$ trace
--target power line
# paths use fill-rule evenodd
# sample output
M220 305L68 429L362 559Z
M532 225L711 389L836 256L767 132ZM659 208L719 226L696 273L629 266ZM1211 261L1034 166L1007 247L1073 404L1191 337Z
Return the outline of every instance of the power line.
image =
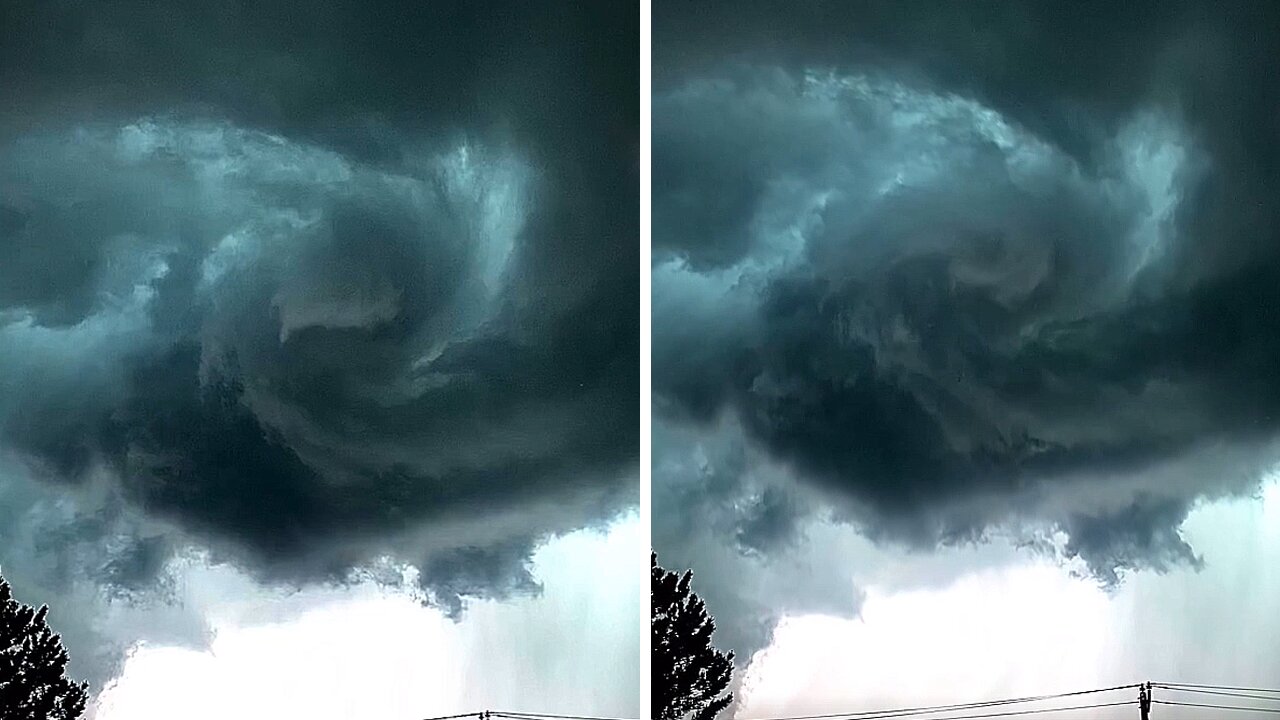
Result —
M1272 701L1280 701L1280 695L1273 695L1261 694L1250 692L1241 692L1201 689L1188 688L1159 684L1153 684L1153 687L1179 692L1242 698Z
M492 717L497 718L504 718L508 720L641 720L638 718L616 718L592 716L584 716L566 715L504 711L492 711Z
M1167 705L1206 708L1224 710L1233 710L1248 711L1266 713L1280 713L1280 708L1264 708L1195 703L1159 700L1152 700L1153 703Z
M1107 703L1097 703L1084 705L1009 711L996 713L985 713L943 716L931 720L978 720L988 718L993 718L1040 714L1054 712L1062 712L1120 706L1130 706L1136 704L1136 701L1120 701ZM877 718L892 717L903 717L907 715L878 715ZM858 718L863 716L855 715L841 716L848 718Z
M1143 687L1140 683L1061 693L942 705L784 717L758 718L751 720L883 720L961 710L971 710L1059 699ZM1273 701L1280 701L1280 689L1184 683L1153 683L1148 686L1171 691ZM506 720L637 720L633 718L621 718L512 711L481 711L426 718L422 720L449 720L502 718ZM1135 700L1069 706L954 715L930 718L929 720L972 720L1031 715L1133 705ZM1151 703L1164 705L1280 714L1280 708L1272 708L1185 702L1152 699Z
M799 716L760 718L751 720L826 720L836 718L854 718L874 720L930 714L947 711L975 709L1050 700L1083 695L1137 688L1137 683L1110 687L1053 694L955 704L868 711L858 711ZM944 718L937 718L933 720L948 720ZM980 715L972 717L988 717Z
M940 718L934 720L975 720L981 718L989 718L1071 711L1089 709L1130 705L1136 704L1135 701L1120 701L1114 702L1062 707L1034 709L985 714L975 714L959 716L948 716Z
M1172 689L1198 688L1227 691L1234 691L1264 693L1275 693L1280 694L1280 689L1246 687L1202 684L1182 683L1155 683L1155 685Z
M488 720L492 718L506 718L510 720L639 720L635 718L618 718L553 714L549 713L532 713L512 711L490 711L486 710L425 718L421 720L461 720L465 718L474 718L478 720Z

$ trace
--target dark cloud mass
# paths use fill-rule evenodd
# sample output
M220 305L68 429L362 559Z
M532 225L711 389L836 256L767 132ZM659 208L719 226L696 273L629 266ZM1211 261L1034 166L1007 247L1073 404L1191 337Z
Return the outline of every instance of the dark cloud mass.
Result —
M638 15L632 4L344 2L49 3L18 0L0 8L0 350L0 450L4 455L3 563L17 585L57 592L87 580L115 592L140 591L161 581L170 554L192 545L234 561L268 581L339 580L388 558L417 565L426 594L455 612L464 598L536 589L526 558L541 538L600 521L634 501L638 427Z
M1128 570L1201 563L1178 529L1197 499L1251 491L1272 462L1280 407L1280 205L1273 200L1280 167L1280 100L1273 43L1280 16L1269 3L658 3L654 11L654 399L656 416L689 443L727 427L803 483L766 483L776 495L655 475L656 494L698 493L730 504L752 496L759 505L727 536L741 553L758 554L794 541L796 497L811 497L870 536L919 548L978 539L995 530L1066 536L1055 548L1112 585ZM654 534L656 546L697 561L688 530L672 526Z

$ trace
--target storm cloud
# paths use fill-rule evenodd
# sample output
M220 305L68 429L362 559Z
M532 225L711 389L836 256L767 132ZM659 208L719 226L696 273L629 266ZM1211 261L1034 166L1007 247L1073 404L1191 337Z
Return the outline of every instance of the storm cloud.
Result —
M417 566L424 596L457 615L465 599L537 590L528 556L547 536L606 521L635 502L638 431L638 20L634 5L604 2L581 10L526 3L284 3L5 3L0 29L0 404L5 572L20 590L145 595L162 586L167 561L194 548L243 567L265 583L337 582L399 562Z
M655 464L654 494L703 493L709 503L753 498L757 509L721 538L741 555L786 557L806 516L851 523L870 538L919 550L1004 534L1083 564L1103 584L1116 585L1131 570L1197 566L1202 560L1178 530L1200 499L1252 492L1276 457L1280 348L1280 249L1275 232L1280 93L1263 78L1277 68L1266 41L1280 17L1263 3L1106 5L1101 3L815 3L795 8L769 3L657 3L655 8L654 173L654 414L695 458L726 431L779 470L746 491L689 478L694 462ZM691 531L674 526L654 536L656 548L691 558Z

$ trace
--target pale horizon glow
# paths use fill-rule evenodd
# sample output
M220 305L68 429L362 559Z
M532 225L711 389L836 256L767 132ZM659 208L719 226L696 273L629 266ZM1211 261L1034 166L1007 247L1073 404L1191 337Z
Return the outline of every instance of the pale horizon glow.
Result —
M305 598L237 598L211 608L210 620L216 633L207 649L142 645L131 654L119 679L100 694L89 715L97 720L202 719L305 717L309 720L341 719L402 720L487 709L575 714L636 715L639 629L636 625L642 580L636 559L643 554L641 521L634 511L604 531L582 530L550 541L534 555L534 574L545 586L541 597L473 602L459 623L405 594L364 585L344 590L304 591Z
M1194 510L1183 528L1190 544L1206 557L1202 572L1181 568L1166 574L1136 572L1113 594L1051 562L1028 555L998 557L994 566L975 568L938 587L894 589L875 584L861 585L865 598L859 618L807 615L783 617L768 648L755 654L745 672L735 717L741 719L957 703L1080 690L1142 682L1235 684L1275 687L1280 668L1269 641L1280 627L1274 612L1280 597L1280 545L1280 485L1272 479L1259 497L1209 502ZM1039 716L1134 718L1135 706ZM1195 708L1156 706L1152 715L1174 720L1203 717ZM1063 701L1072 704L1127 700L1132 693L1118 692ZM1180 701L1213 702L1204 697L1180 696ZM1257 713L1234 712L1241 720L1262 717Z

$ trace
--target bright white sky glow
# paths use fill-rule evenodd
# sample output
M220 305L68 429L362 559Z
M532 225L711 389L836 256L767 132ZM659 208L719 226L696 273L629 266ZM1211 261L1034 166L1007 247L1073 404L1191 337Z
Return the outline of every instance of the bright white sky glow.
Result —
M549 542L535 554L535 576L544 584L543 596L507 602L474 602L459 624L409 598L365 585L349 590L310 591L286 598L268 594L210 601L207 615L217 632L207 652L177 647L141 647L130 658L119 681L99 696L96 720L201 720L303 718L310 720L403 720L484 709L622 716L638 715L639 621L645 551L639 518L634 513L602 532L582 530Z
M1280 624L1280 483L1270 482L1260 499L1238 499L1204 505L1192 513L1183 529L1189 541L1206 559L1204 571L1178 570L1163 576L1148 572L1131 575L1114 596L1052 564L1033 561L1029 556L1001 554L996 562L981 559L982 550L940 551L953 562L977 566L950 582L932 588L890 589L894 568L883 571L884 584L858 579L867 593L860 619L842 619L820 616L789 617L779 625L770 648L756 654L747 672L738 719L955 703L1077 690L1147 681L1276 687L1280 666L1273 648ZM1136 706L1034 717L1092 718L1137 718ZM1190 720L1206 717L1196 708L1154 706L1151 717L1163 720ZM1165 699L1213 703L1215 698L1174 696ZM1231 717L1246 720L1270 716L1235 711ZM1131 699L1121 692L1101 701Z

